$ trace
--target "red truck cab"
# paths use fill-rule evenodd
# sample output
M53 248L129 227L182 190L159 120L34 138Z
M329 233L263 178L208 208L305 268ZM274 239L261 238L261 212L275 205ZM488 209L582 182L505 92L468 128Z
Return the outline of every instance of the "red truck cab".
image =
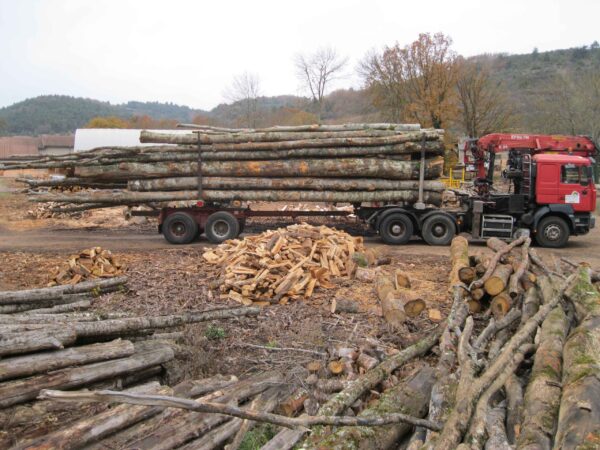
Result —
M552 154L538 154L533 157L537 171L535 191L535 198L538 205L562 204L571 205L576 213L594 212L596 203L596 192L593 180L591 163L589 158L579 156Z

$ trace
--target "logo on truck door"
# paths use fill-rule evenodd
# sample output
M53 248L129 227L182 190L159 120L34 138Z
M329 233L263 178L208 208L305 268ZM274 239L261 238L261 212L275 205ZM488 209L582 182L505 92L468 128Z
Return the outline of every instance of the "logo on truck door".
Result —
M566 194L565 197L565 203L568 204L579 204L580 202L580 193L576 191L574 191L570 194Z

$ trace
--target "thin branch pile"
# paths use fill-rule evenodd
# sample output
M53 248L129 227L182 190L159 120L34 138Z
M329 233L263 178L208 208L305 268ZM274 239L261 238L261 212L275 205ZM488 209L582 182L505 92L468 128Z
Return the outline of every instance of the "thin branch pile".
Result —
M423 202L436 205L441 204L444 185L437 180L442 173L444 145L442 131L401 124L347 124L293 127L277 127L259 130L200 129L178 134L142 131L141 141L149 146L102 148L67 155L0 161L0 169L59 169L67 175L63 180L20 180L28 185L31 200L35 202L52 202L63 206L54 207L54 212L60 212L123 205L142 205L165 202L202 200L208 202L227 203L233 201L340 202L347 203L375 202L414 203L419 199L418 179L422 168L424 172Z

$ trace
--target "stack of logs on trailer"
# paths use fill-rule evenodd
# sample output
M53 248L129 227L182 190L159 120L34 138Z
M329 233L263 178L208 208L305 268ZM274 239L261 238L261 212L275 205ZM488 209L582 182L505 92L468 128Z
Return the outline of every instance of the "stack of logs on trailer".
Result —
M79 392L41 391L42 398L61 401L116 402L125 404L114 409L120 411L153 411L157 416L132 427L125 420L122 429L110 443L110 448L133 445L137 448L218 448L235 434L233 444L239 442L243 420L273 423L281 429L261 450L301 448L306 449L397 448L400 443L410 449L556 449L597 448L600 438L600 363L598 351L600 331L600 294L591 281L598 276L586 265L569 265L565 273L558 267L549 268L529 246L529 238L525 237L501 246L494 239L487 244L496 251L479 279L476 272L468 284L462 281L471 262L466 239L457 236L452 243L452 270L450 275L451 307L448 318L421 340L375 364L359 376L339 384L334 395L321 400L316 408L295 411L295 417L269 412L274 408L267 391L255 401L241 405L205 397L199 401L188 401L185 394L150 395L134 392L89 391ZM506 306L495 308L480 299L481 311L474 313L469 310L472 292L495 278L487 287L493 292L502 287L507 291ZM358 406L410 361L415 369L372 399ZM436 358L415 359L428 354L435 347ZM144 445L134 445L137 439L143 439ZM94 422L91 418L85 425L90 428ZM152 434L145 440L144 431ZM175 409L190 410L185 414Z
M45 180L21 179L28 184L32 200L38 202L57 202L63 205L53 209L59 212L75 211L119 205L139 205L163 202L200 200L225 204L236 201L335 202L352 203L373 202L412 204L418 201L420 169L424 165L423 203L440 206L444 186L438 179L442 172L444 147L442 130L422 129L417 125L389 124L348 124L290 127L277 127L255 130L236 130L207 128L182 134L141 132L141 142L157 145L131 147L103 148L67 155L41 157L27 161L1 161L1 169L61 169L68 175L64 180ZM90 188L84 191L79 190L47 191L53 188L65 188L71 186Z

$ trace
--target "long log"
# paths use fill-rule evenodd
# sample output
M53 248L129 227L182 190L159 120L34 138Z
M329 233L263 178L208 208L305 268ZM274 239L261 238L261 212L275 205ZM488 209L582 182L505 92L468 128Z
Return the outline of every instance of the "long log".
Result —
M106 288L110 288L123 285L127 282L127 277L123 276L122 277L106 278L87 281L72 285L64 285L45 288L23 290L17 291L6 291L0 292L0 304L25 303L36 302L46 300L60 299L69 294L75 294L93 291L100 291Z
M242 191L221 191L203 190L202 199L206 201L229 201L233 200L252 201L322 202L357 203L378 201L415 203L418 199L418 191L414 190L386 191L375 191L371 192L359 191L340 192L330 191ZM198 191L148 192L113 191L95 191L83 193L63 194L53 193L37 194L28 198L35 202L59 202L82 203L98 202L107 205L122 205L155 202L182 201L194 201L199 200ZM442 198L441 192L424 191L424 203L436 205L441 204Z
M180 314L167 315L161 316L150 316L134 317L119 319L106 320L94 322L76 322L71 325L76 331L78 338L90 337L107 336L131 333L139 330L165 328L212 320L227 319L246 316L254 316L259 314L261 308L255 307L238 307L236 308L228 308L205 311L192 311Z
M93 416L77 421L64 428L32 440L28 440L12 448L12 450L43 450L51 448L65 450L82 448L92 442L97 441L108 435L145 419L151 416L153 407L149 406L120 405ZM174 391L166 386L161 386L157 383L151 383L126 391L134 393L165 395L171 395Z
M42 389L68 389L84 385L93 382L137 371L166 362L174 358L174 353L171 347L157 343L154 349L134 354L129 357L95 363L73 368L62 369L46 374L33 376L28 378L5 382L0 384L0 408L5 408L12 405L25 402L36 398Z
M399 132L408 132L421 131L421 124L387 123L358 123L336 124L335 125L325 124L293 125L278 125L270 127L253 129L251 128L227 128L204 125L182 123L177 125L177 127L204 130L208 132L225 133L272 132L305 132L309 131L313 132L330 131L328 132L347 131L372 130L391 130ZM424 128L422 131L431 131ZM435 130L441 133L443 130Z
M450 256L451 266L449 278L449 290L451 291L454 286L462 282L459 273L461 270L469 267L468 242L463 236L457 236L452 240L450 248Z
M209 134L197 132L182 134L160 133L143 130L140 134L140 143L167 144L239 144L275 142L279 143L302 142L302 147L318 146L360 146L393 144L424 139L429 140L438 140L442 136L436 131L427 131L407 133L400 133L395 131L381 130L366 130L331 132L297 132L291 133L287 132L245 133Z
M535 450L533 449L551 450L557 422L561 391L562 357L563 348L569 327L568 320L561 306L554 308L544 321L541 328L539 344L524 398L523 420L517 442L519 449Z
M44 329L32 330L28 331L26 330L14 332L3 332L0 338L0 356L29 353L44 350L52 350L61 349L65 346L74 343L77 337L75 329L67 326L62 326L58 327L50 324L45 324Z
M225 421L227 417L213 414L189 413L185 410L155 406L156 410L155 417L114 434L89 450L103 450L107 448L154 448L159 445L163 445L167 448L178 446L196 437L211 428ZM219 387L213 394L205 395L213 391L187 391L183 385L174 387L176 397L195 397L197 401L213 401L219 403L232 403L236 404L283 382L283 377L278 372L263 372L230 385Z
M419 180L419 168L420 162L373 158L336 158L329 159L281 160L247 161L207 161L202 164L202 176L273 177L354 177L361 178L368 177L407 180ZM123 180L185 176L195 176L198 172L198 166L196 162L174 163L129 163L125 162L119 164L88 167L76 167L75 174L80 177L91 178L98 180ZM438 158L426 159L425 168L425 179L437 179L441 175L442 167L442 160Z
M566 450L578 448L596 448L600 440L600 359L598 348L598 338L600 334L600 293L593 287L589 267L580 267L577 272L577 277L566 293L575 306L575 315L578 325L568 336L563 351L562 393L554 448Z
M398 412L422 418L427 412L431 390L435 380L434 371L430 366L424 366L407 381L396 386L384 392L378 402L372 407L362 411L358 417L371 417L379 415ZM368 448L386 449L397 443L400 439L411 431L413 427L407 424L402 424L383 426L376 429L361 427L341 427L327 432L311 435L302 446L303 449L317 449L328 448L345 449Z
M418 181L357 178L352 179L295 177L291 178L263 178L241 177L202 177L202 188L212 190L304 190L327 191L366 191L389 190L418 190L419 186ZM142 180L132 180L128 182L128 190L133 191L173 191L198 189L198 177L180 177L178 178L165 178ZM425 180L423 187L425 191L442 192L445 188L443 183L433 180Z
M71 366L82 365L105 360L126 357L134 354L134 346L128 341L117 340L111 342L94 344L54 351L50 351L24 356L19 356L0 360L0 381L16 378L23 377Z

